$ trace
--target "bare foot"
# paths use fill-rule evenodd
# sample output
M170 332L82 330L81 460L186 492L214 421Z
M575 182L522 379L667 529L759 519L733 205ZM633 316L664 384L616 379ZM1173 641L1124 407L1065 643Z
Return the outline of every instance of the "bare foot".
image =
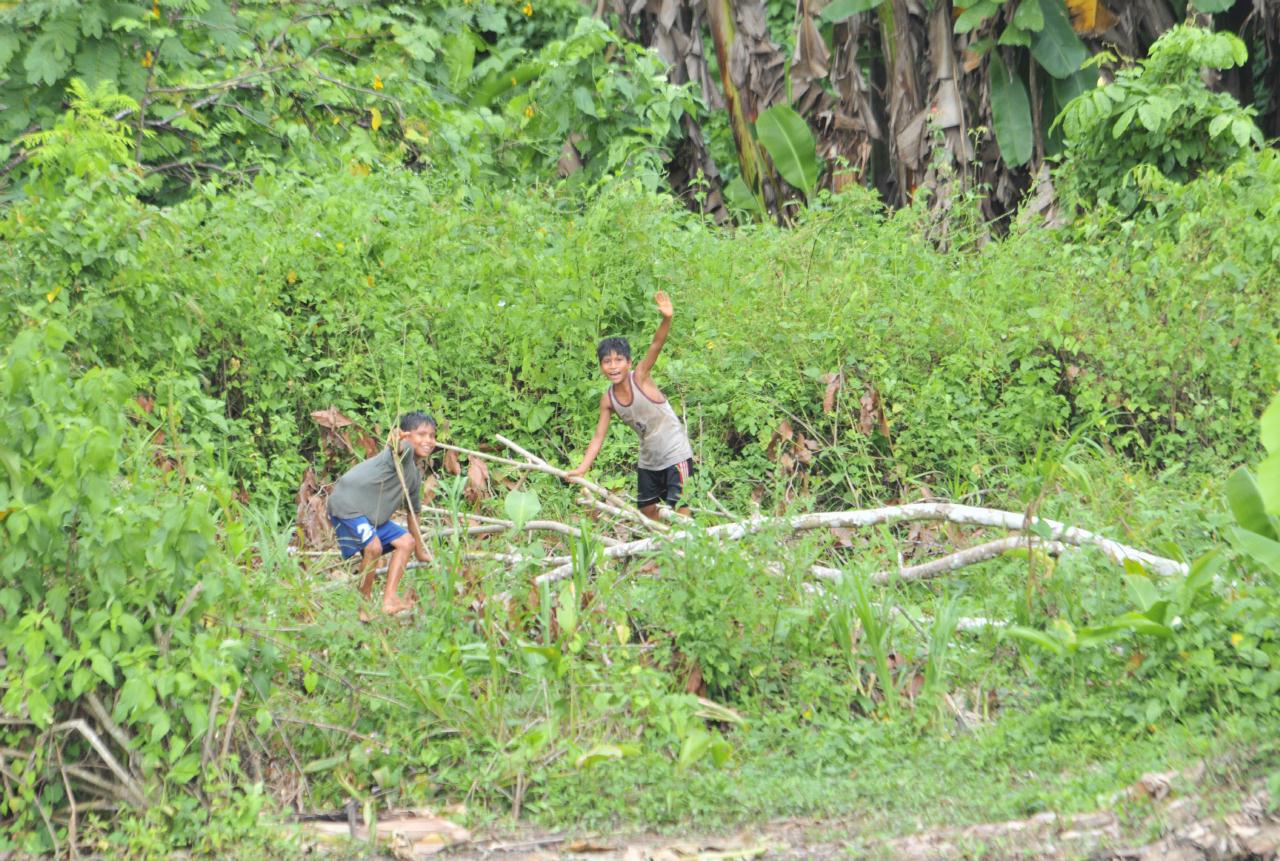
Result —
M389 600L384 600L382 607L383 612L390 616L396 616L413 610L416 605L416 601L407 601L396 597Z
M369 613L368 609L363 606L359 609L358 615L359 621L366 624L371 623L373 616Z

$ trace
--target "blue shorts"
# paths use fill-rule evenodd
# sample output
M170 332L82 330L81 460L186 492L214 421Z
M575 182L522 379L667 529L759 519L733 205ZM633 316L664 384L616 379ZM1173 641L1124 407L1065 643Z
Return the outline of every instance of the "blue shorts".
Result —
M381 542L384 553L390 551L392 542L407 534L405 529L393 521L388 521L375 528L367 518L362 516L348 519L342 519L331 516L330 519L335 531L341 556L345 559L363 552L364 548L376 537Z

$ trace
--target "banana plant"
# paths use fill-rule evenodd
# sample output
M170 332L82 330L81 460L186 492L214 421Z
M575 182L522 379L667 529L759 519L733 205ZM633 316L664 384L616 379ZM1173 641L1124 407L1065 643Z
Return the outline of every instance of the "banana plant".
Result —
M1228 531L1229 539L1237 549L1274 574L1280 574L1280 504L1280 396L1276 396L1261 417L1261 438L1268 455L1259 466L1256 476L1243 467L1236 470L1228 480L1226 487L1227 501L1237 524Z

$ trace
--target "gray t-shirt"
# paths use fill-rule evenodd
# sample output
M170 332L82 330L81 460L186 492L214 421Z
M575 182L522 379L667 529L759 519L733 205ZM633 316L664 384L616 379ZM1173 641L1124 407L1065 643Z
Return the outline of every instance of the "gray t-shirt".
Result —
M612 385L607 391L614 411L622 421L634 430L640 438L640 450L637 464L639 468L652 471L663 470L692 458L693 454L685 429L673 409L669 400L653 401L638 385L631 373L632 402L624 406L614 395Z
M364 516L376 527L388 522L396 510L406 508L405 496L396 469L393 452L388 448L347 471L335 484L328 501L328 513L343 520ZM415 514L420 510L422 477L415 461L412 446L405 445L400 457L405 487L414 506Z

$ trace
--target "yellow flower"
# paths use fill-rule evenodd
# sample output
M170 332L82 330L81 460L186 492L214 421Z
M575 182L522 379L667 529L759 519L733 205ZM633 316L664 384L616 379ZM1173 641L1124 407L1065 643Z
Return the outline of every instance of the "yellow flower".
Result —
M151 14L153 18L158 19L161 17L161 13L159 5L159 0L153 0L153 5L152 9Z
M154 56L152 50L147 50L141 61L142 68L151 68L154 62Z
M371 129L376 132L382 124L382 115L378 107L372 107L370 110L371 117L370 124Z
M372 86L374 90L379 90L383 89L383 84L382 80L379 75L374 75Z
M714 340L708 340L706 343L706 349L710 350L714 349L716 345Z
M286 280L288 284L292 284L296 283L297 279L297 275L294 270L290 270L286 276Z
M46 294L46 298L47 302L52 303L57 298L61 291L62 287L58 286L53 289L53 290Z
M522 13L527 17L531 17L533 13L533 8L530 2L526 2L521 9Z
M527 118L532 118L535 114L535 110L533 105L527 105L524 110L524 116Z
M367 275L366 280L367 284L371 289L374 285L374 279L372 275Z
M1236 632L1231 634L1230 639L1233 646L1239 646L1245 637L1241 633Z

